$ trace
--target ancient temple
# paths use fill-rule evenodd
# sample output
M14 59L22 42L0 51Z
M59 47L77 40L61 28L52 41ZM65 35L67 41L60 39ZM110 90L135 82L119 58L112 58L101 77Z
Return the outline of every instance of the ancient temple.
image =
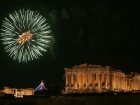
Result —
M140 89L140 75L139 73L131 72L131 74L127 74L127 75L120 70L115 70L109 66L102 67L101 65L94 65L88 64L90 65L84 64L80 64L82 65L77 65L71 68L65 68L64 67L66 80L65 93L73 93L98 92L116 91L118 92L125 91L123 92L132 91L139 91Z

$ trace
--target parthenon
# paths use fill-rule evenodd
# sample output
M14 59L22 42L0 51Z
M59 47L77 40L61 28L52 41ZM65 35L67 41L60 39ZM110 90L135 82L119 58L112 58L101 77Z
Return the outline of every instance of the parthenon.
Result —
M101 65L97 65L93 64L94 65L88 64L80 64L82 65L77 65L71 68L65 68L64 67L66 80L65 93L75 93L92 92L100 92L115 91L119 92L123 91L124 92L135 91L139 91L140 89L140 74L136 72L131 72L130 74L126 74L124 73L120 70L115 70L113 69L109 66L102 67Z

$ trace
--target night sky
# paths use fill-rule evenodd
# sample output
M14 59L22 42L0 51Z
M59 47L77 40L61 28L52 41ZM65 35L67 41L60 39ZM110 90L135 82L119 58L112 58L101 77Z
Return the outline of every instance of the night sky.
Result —
M104 66L111 66L112 68L121 70L124 72L128 73L131 71L135 71L140 73L140 50L140 46L139 17L139 5L136 4L138 3L121 1L122 2L101 2L104 0L98 0L98 2L93 0L38 0L34 1L28 0L1 0L0 5L0 27L1 29L2 19L8 16L8 14L16 10L23 9L27 9L36 10L42 14L47 20L51 27L52 32L54 39L49 47L47 52L43 53L43 56L36 60L31 61L27 63L20 63L11 59L8 55L4 50L4 46L1 40L0 41L0 88L3 88L4 86L25 88L27 87L31 87L35 88L40 82L41 79L46 80L46 85L52 83L63 88L65 81L63 78L64 72L64 68L85 63L92 64L98 64Z

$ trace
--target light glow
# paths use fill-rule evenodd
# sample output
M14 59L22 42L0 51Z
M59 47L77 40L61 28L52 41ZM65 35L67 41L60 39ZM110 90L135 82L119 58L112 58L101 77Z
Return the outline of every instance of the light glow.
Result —
M47 47L49 47L49 44L52 39L52 37L50 27L46 21L47 20L36 11L26 10L23 9L23 10L16 11L10 14L9 13L9 17L4 18L1 31L1 36L4 37L0 40L3 40L3 44L5 45L5 50L8 54L9 53L10 58L14 58L12 59L17 60L20 62L26 62L30 61L34 59L39 59L39 56L43 56L42 53L47 51Z

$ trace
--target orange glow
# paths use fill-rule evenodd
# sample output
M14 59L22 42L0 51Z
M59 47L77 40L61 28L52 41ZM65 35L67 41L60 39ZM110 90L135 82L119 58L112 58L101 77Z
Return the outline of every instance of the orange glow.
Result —
M27 32L23 33L21 36L20 34L18 40L17 38L17 43L21 44L25 44L24 43L31 40L33 36L32 35L31 33Z

